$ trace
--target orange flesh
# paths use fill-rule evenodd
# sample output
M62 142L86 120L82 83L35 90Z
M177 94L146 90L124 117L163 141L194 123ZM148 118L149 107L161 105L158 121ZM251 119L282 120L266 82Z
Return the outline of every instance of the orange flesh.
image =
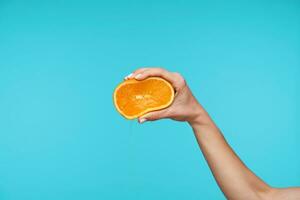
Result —
M127 80L122 83L115 89L114 96L114 102L117 109L123 116L129 119L136 118L148 112L165 108L169 106L172 102L174 97L174 90L170 83L165 80L161 78L156 77L152 77L141 81L133 80Z

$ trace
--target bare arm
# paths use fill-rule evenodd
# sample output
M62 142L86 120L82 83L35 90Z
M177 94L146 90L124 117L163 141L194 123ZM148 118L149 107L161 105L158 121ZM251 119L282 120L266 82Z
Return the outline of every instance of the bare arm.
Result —
M199 116L192 121L189 122L194 131L195 136L202 151L213 174L220 188L228 199L234 199L238 200L241 199L258 200L262 199L271 200L279 200L300 199L300 188L296 188L276 189L271 187L258 177L242 162L229 145L221 133L205 111L201 108L199 108Z
M226 141L222 134L202 106L197 101L191 92L185 81L181 75L177 73L172 73L160 68L142 68L135 71L129 78L134 78L141 80L151 76L159 76L164 78L172 84L176 91L176 96L172 105L166 109L149 113L139 118L139 122L151 121L166 118L170 118L179 121L187 121L192 128L200 148L201 149L219 187L227 198L233 200L258 200L262 199L283 200L289 200L300 199L300 188L296 188L276 189L269 186L252 172L244 164L235 153Z

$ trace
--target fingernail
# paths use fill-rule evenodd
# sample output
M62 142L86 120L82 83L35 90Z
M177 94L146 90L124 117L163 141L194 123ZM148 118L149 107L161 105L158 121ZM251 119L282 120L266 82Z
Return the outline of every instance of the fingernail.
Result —
M130 78L133 74L131 73L125 77L126 80Z
M146 120L147 119L143 118L139 120L139 124L140 122L141 124L145 122Z
M141 76L141 74L137 74L135 77L135 79L139 79Z

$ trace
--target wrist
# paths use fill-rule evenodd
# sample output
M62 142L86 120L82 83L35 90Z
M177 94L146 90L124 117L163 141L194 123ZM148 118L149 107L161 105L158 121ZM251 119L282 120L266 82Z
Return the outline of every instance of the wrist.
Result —
M214 124L213 123L207 112L205 110L198 102L197 104L193 109L193 113L192 115L187 121L193 129L194 128L198 126L206 126L212 124Z

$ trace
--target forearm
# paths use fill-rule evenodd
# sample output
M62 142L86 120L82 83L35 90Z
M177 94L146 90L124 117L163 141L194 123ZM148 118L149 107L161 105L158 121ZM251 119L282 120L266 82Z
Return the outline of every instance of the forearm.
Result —
M152 121L164 118L170 118L179 121L187 121L193 129L200 147L216 180L221 189L228 199L241 200L271 199L274 200L293 199L300 196L300 188L278 189L271 188L261 180L244 165L228 144L223 136L217 127L193 95L182 76L177 73L169 72L161 68L140 68L133 73L126 77L126 79L130 79L134 78L138 80L142 80L152 76L158 76L165 79L171 83L176 92L174 100L170 107L158 111L154 111L139 117L139 122Z
M195 136L207 162L219 186L225 195L229 199L241 199L245 200L249 199L253 200L258 199L263 199L265 195L267 195L270 189L270 187L261 180L247 168L234 152L228 144L223 136L217 127L205 111L200 105L197 118L190 121L189 122L195 134Z

